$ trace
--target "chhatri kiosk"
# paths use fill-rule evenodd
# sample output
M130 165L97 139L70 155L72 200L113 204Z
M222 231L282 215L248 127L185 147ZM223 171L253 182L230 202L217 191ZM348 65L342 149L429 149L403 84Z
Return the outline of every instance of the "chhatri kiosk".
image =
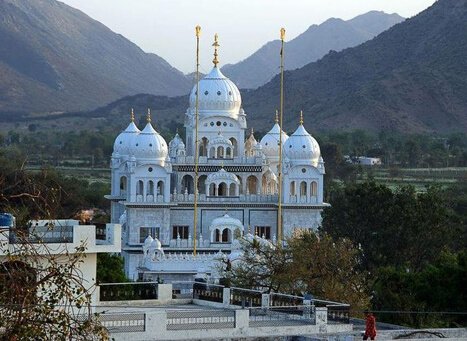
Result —
M125 271L130 279L175 281L190 280L199 275L217 277L216 261L221 256L228 256L239 244L234 240L242 235L251 235L274 243L294 233L295 229L316 229L321 223L321 211L329 204L323 203L323 177L325 170L318 143L305 128L302 116L295 132L289 136L281 130L277 116L269 132L257 142L252 132L247 134L247 115L242 108L241 94L237 86L222 73L218 64L216 38L214 68L191 90L189 106L185 114L186 141L177 134L168 144L153 127L149 110L145 127L136 127L133 112L129 126L116 138L111 161L111 194L106 197L111 200L111 221L122 224L122 254L125 260ZM281 211L281 223L278 225L278 211ZM199 194L195 194L195 179ZM282 176L278 174L282 164ZM280 176L283 182L279 189ZM279 190L282 195L279 203Z

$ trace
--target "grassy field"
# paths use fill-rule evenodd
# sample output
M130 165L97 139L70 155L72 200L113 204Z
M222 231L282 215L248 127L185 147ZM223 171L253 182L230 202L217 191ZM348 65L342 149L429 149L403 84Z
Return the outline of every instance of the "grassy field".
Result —
M427 186L436 184L445 187L462 182L467 181L467 170L466 166L461 168L407 168L405 169L401 168L396 170L392 169L378 168L376 169L364 168L360 176L359 181L364 181L371 178L377 182L382 183L393 189L401 185L405 185L409 184L414 186L417 191L425 191Z

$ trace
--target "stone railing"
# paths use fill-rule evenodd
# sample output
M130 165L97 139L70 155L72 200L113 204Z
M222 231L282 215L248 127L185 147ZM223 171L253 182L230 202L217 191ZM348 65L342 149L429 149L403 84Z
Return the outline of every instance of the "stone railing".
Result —
M198 162L199 165L227 165L231 164L254 165L260 165L263 163L263 159L260 157L253 157L239 156L231 158L209 158L206 156L200 156ZM194 164L194 156L177 156L175 163L179 165L181 164L192 165Z

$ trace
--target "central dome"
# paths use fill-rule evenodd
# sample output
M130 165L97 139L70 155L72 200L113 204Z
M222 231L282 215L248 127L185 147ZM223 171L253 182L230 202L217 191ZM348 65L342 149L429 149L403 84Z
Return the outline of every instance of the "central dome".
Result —
M241 105L241 96L237 86L220 71L218 67L214 67L209 74L199 81L199 109L201 114L206 111L235 111L238 115ZM195 110L196 100L196 84L190 94L190 108Z

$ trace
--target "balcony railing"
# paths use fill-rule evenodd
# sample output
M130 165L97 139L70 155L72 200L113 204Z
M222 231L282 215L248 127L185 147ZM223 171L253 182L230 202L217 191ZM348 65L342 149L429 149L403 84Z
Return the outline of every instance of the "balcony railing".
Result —
M52 227L46 226L42 226L38 227L34 227L27 230L19 229L9 230L9 244L34 243L73 243L73 226L56 226Z
M128 283L102 283L99 285L100 293L100 301L114 301L137 300L158 299L158 282L130 282Z

